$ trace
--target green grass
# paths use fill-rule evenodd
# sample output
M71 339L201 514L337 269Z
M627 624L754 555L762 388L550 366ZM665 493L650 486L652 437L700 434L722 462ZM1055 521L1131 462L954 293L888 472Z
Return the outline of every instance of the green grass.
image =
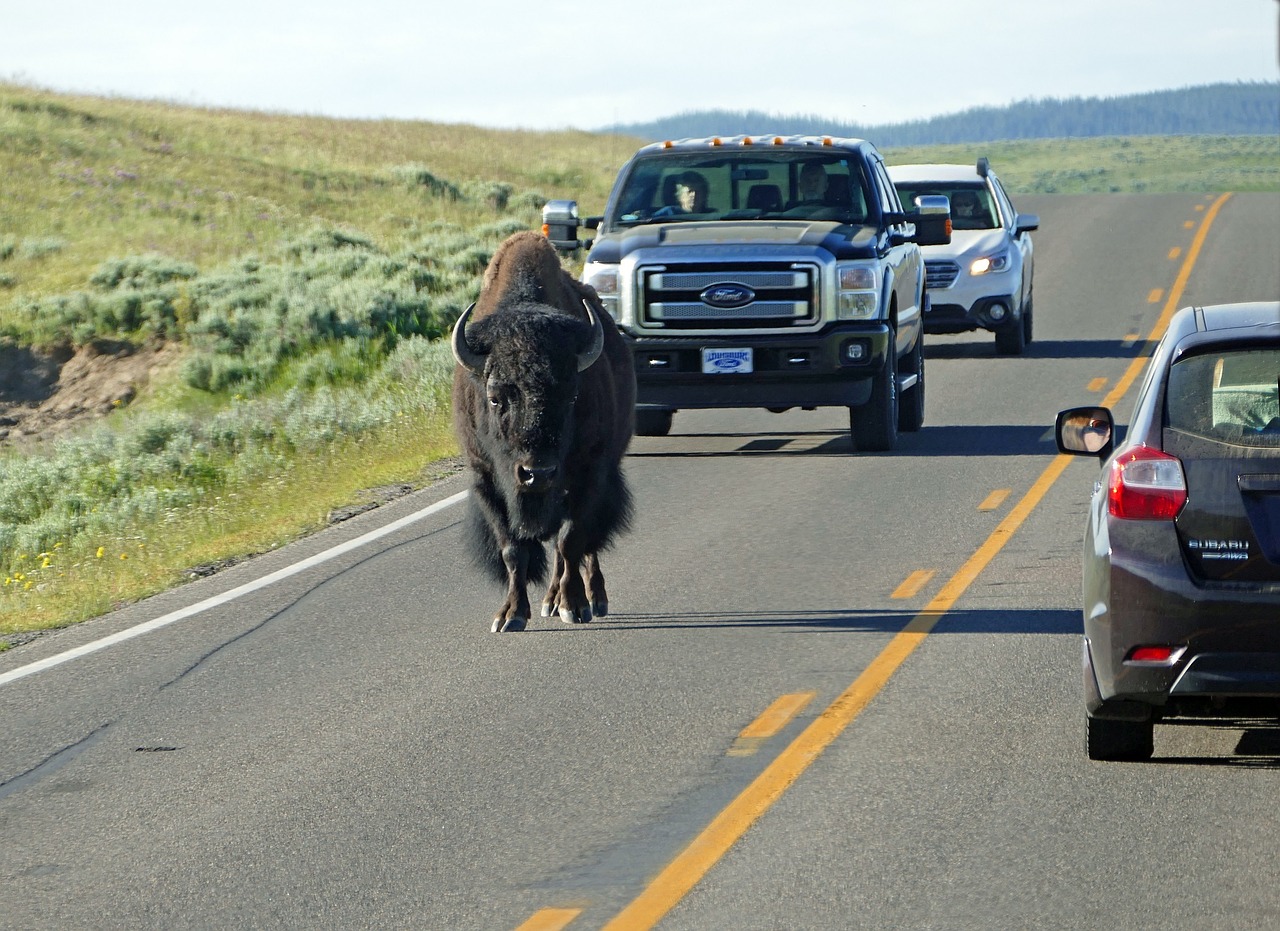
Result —
M425 484L456 452L448 417L449 352L439 339L474 294L493 248L514 230L537 227L541 205L549 198L578 199L583 215L601 212L615 174L640 140L575 132L535 133L400 121L355 121L219 110L60 94L0 82L0 340L41 348L77 346L101 340L174 345L179 359L128 405L85 430L30 448L0 447L0 650L7 634L68 625L183 582L196 566L215 565L266 550L323 526L330 510L362 499L366 489L391 483ZM1013 193L1280 190L1280 140L1270 137L1175 137L1038 141L885 150L888 161L969 161L987 154Z

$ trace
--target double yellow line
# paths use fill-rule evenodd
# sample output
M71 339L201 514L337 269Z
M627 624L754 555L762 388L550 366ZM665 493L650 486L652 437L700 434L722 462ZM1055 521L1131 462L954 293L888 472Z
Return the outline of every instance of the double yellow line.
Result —
M828 707L680 853L651 882L641 893L605 926L606 931L634 931L651 928L681 900L865 708L1021 526L1073 458L1059 453L979 548L944 585L939 593L899 632L856 680ZM1179 303L1210 226L1221 207L1230 196L1229 192L1218 197L1208 209L1186 254L1160 316L1147 340L1152 347L1164 332ZM1102 403L1114 408L1143 370L1148 358L1145 352L1136 357ZM534 916L521 929L564 927L581 910L547 910ZM555 914L554 924L533 924L540 918L549 919Z

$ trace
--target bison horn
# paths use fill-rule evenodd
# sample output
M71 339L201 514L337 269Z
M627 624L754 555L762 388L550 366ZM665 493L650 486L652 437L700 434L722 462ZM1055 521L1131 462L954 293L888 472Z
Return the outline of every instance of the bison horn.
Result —
M587 300L583 299L583 304L593 328L592 343L578 355L577 367L579 372L585 371L597 360L603 350L604 340L604 329L599 315L595 313Z
M486 355L475 352L467 343L465 335L465 325L475 307L474 301L458 318L452 331L451 346L455 360L464 367L478 376L483 375Z

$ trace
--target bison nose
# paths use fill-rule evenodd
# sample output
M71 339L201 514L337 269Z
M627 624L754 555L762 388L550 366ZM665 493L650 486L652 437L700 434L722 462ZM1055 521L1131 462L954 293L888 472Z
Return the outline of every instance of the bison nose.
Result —
M540 467L530 467L522 464L516 466L516 476L518 484L524 488L534 490L544 487L553 481L559 468L555 465Z

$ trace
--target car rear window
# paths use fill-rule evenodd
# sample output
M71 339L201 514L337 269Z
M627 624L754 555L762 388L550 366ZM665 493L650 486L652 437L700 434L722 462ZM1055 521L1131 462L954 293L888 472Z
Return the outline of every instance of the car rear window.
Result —
M1209 439L1243 445L1280 448L1280 348L1258 348L1246 350L1200 354L1184 358L1174 364L1170 372L1166 397L1166 426Z

